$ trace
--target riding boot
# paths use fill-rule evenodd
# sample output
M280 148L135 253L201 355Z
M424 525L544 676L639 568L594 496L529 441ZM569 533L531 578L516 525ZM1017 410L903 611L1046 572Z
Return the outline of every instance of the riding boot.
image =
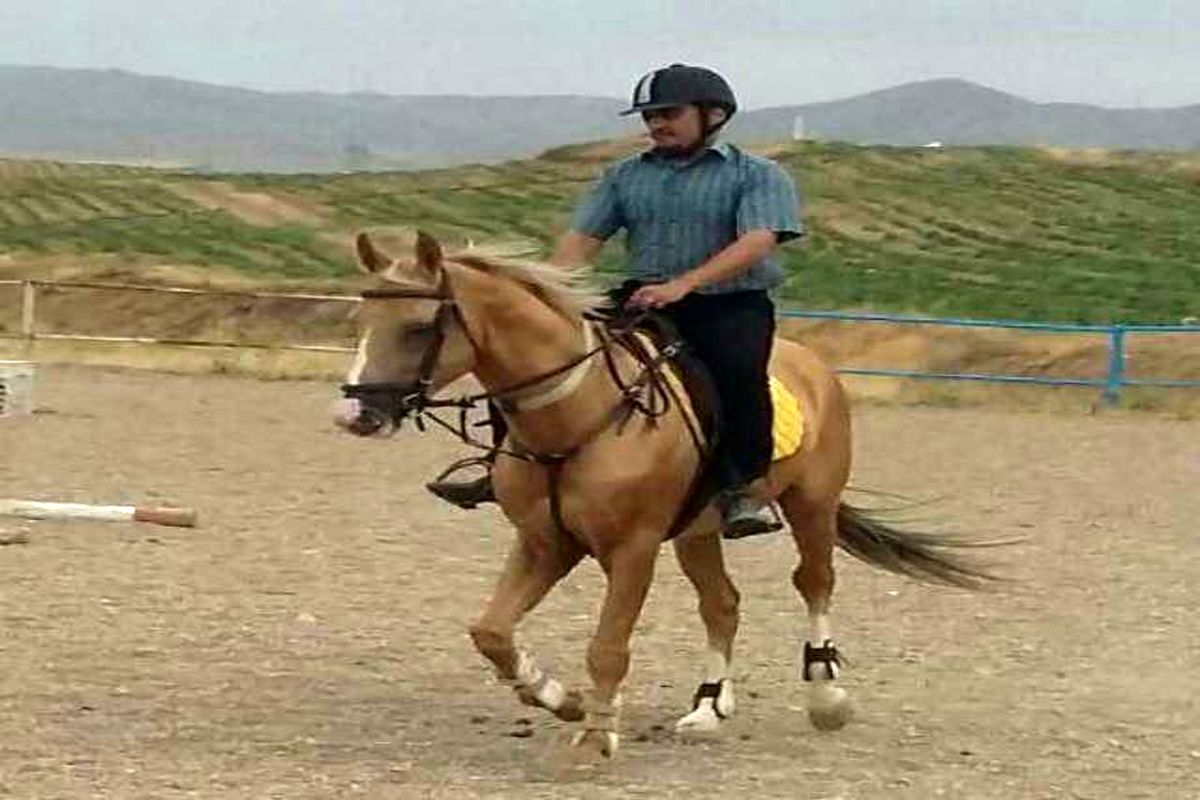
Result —
M725 492L717 501L723 520L722 536L726 539L737 539L781 530L783 525L772 505L756 496L745 488L740 488Z
M462 459L452 464L433 481L426 484L426 488L436 496L461 508L470 510L482 503L497 502L492 485L491 472L499 448L507 434L507 425L499 410L489 401L488 408L488 419L485 424L492 428L493 449L483 456ZM449 476L458 471L473 466L482 466L485 470L484 476L471 480L446 480Z

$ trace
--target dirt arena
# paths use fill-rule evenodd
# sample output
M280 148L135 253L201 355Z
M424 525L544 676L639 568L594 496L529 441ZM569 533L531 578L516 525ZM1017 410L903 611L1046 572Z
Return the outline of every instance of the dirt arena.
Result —
M703 636L693 596L667 551L634 644L622 751L602 772L566 779L547 766L570 727L526 709L494 681L464 632L489 590L511 532L494 509L465 513L438 504L419 485L462 449L437 433L369 443L336 434L325 419L333 384L46 366L37 375L35 416L0 420L0 495L15 498L189 505L200 510L202 526L192 530L114 523L0 521L10 536L27 530L28 542L0 546L0 796L17 798L648 797L928 798L1200 798L1200 423L1120 413L1097 416L875 406L858 410L856 484L936 501L919 511L936 525L990 537L1026 537L1002 557L1015 584L990 596L919 586L840 557L835 629L849 661L844 683L857 703L857 719L841 733L819 733L807 725L796 659L805 614L788 580L795 556L786 536L732 543L727 552L745 603L736 670L739 711L716 741L682 742L669 731L696 687ZM601 595L598 569L586 563L551 595L525 626L523 639L552 671L573 685L584 678L583 653Z

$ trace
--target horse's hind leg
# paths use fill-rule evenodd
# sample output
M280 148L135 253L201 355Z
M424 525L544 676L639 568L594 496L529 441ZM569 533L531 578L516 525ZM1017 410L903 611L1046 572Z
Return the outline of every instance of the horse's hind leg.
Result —
M560 683L543 672L532 655L516 647L514 640L515 627L522 617L540 602L547 592L578 563L582 554L577 550L536 552L518 537L510 550L497 586L482 615L470 628L470 634L478 650L492 662L500 679L514 689L523 703L547 709L561 719L575 721L583 718L582 697L577 692L567 692Z
M793 486L780 496L779 502L790 524L801 558L800 563L793 573L793 584L805 600L809 617L810 632L801 655L802 676L809 685L809 717L814 726L823 730L838 730L848 721L851 709L846 691L836 685L840 670L838 654L834 646L829 612L834 583L833 552L837 539L837 499L815 502L806 497L801 488Z
M681 568L696 590L699 601L699 611L707 633L707 650L704 667L704 679L695 695L691 712L676 722L676 730L683 733L716 731L720 726L721 721L733 713L735 704L733 688L729 673L733 646L739 622L739 593L726 572L720 538L715 535L698 535L679 539L674 542L676 556Z

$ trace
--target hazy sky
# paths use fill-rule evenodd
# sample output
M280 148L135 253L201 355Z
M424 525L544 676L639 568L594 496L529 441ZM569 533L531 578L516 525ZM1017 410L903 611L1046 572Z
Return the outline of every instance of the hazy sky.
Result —
M572 93L624 97L640 72L677 60L714 66L730 79L746 108L839 98L912 80L954 75L1040 101L1077 101L1113 106L1167 106L1200 103L1200 0L725 0L721 2L652 0L257 0L0 0L0 63L122 69L261 89L487 94Z

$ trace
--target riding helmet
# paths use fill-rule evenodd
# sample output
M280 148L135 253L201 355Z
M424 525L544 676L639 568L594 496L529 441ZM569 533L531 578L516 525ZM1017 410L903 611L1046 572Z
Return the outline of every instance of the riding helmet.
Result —
M721 107L727 112L727 118L732 117L737 109L737 102L730 85L718 73L703 67L675 63L644 75L634 87L631 107L621 113L625 115L687 105Z

